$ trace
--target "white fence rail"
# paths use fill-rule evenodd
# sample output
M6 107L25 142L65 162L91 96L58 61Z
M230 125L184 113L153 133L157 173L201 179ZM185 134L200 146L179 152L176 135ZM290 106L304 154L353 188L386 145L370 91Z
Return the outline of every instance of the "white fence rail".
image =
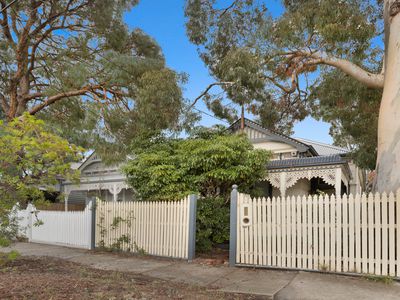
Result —
M276 198L266 198L251 199L249 195L237 194L237 217L236 264L245 265L341 272L360 273L400 277L400 192L395 194L345 196L338 198L325 196Z
M91 203L86 207L84 211L38 211L31 203L26 210L21 210L17 211L20 233L24 235L32 242L61 245L65 246L89 249L91 248L91 232L92 214Z
M188 259L192 259L194 254L195 210L195 201L191 202L192 198L189 196L184 199L179 201L157 201L151 202L145 201L123 202L110 202L98 201L96 213L96 247L105 247L134 252L140 252L152 255Z

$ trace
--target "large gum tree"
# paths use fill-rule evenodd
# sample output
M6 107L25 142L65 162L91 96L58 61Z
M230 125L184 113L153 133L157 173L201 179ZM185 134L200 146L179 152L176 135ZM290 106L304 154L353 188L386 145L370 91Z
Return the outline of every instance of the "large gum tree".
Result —
M180 85L181 76L167 67L161 49L155 41L139 29L130 30L123 20L124 13L134 8L138 0L0 0L0 114L4 120L10 121L26 112L46 120L58 132L71 141L92 148L113 142L114 146L128 144L131 139L145 130L155 131L167 129L176 126L182 106L182 97ZM115 156L115 152L108 148L107 152Z
M222 86L232 101L247 105L257 115L261 115L262 110L267 110L268 117L277 116L274 122L292 125L294 121L302 119L318 105L318 99L312 101L312 95L330 74L340 71L351 81L356 81L368 89L382 93L379 111L375 190L380 191L396 191L400 186L400 15L400 0L282 0L283 13L276 17L269 13L268 1L238 0L234 1L198 0L188 0L186 4L187 31L191 41L197 45L202 58L218 82L230 82ZM345 108L352 110L351 105ZM371 143L375 143L372 136Z

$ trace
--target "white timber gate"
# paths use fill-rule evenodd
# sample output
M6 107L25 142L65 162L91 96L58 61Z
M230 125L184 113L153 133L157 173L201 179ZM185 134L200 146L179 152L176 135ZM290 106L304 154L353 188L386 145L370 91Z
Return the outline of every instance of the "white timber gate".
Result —
M319 196L276 198L251 198L249 195L238 193L235 186L231 198L231 220L230 265L265 267L302 270L310 270L343 273L357 273L387 276L400 278L400 192L387 194L352 195L339 197Z
M113 249L151 255L185 259L190 260L194 258L195 247L196 215L196 211L197 195L192 195L178 201L141 201L113 202L97 201L96 218L96 247Z
M28 205L27 209L16 211L19 225L19 233L27 238L31 242L60 245L64 246L88 249L92 249L92 205L90 202L86 207L84 211L54 211L38 210L31 204Z

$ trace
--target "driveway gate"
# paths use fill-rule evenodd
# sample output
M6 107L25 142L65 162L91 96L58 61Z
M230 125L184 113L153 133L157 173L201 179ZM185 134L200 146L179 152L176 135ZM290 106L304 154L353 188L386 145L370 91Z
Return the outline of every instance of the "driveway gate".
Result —
M274 198L252 198L248 195L238 193L235 185L231 197L230 265L269 267L277 268L311 270L382 275L387 276L400 277L400 192L380 195L376 194L349 196L345 195L340 198L326 196Z

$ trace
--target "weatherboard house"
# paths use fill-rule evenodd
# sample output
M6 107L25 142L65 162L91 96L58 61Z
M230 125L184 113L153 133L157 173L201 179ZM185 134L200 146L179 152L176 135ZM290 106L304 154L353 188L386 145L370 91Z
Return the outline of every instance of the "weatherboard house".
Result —
M268 173L265 179L259 184L266 196L305 196L322 192L339 196L345 193L361 193L365 184L365 172L356 166L348 156L348 150L327 144L299 138L293 138L273 132L250 120L244 119L244 131L255 148L268 150L272 152L272 158L267 166ZM134 199L134 191L126 183L124 174L120 170L120 166L105 166L97 154L93 153L82 163L77 166L81 173L80 183L63 182L61 188L65 196L66 207L69 203L75 204L87 202L92 196L98 196L107 201L122 201ZM228 129L235 133L241 132L241 121L237 120Z

